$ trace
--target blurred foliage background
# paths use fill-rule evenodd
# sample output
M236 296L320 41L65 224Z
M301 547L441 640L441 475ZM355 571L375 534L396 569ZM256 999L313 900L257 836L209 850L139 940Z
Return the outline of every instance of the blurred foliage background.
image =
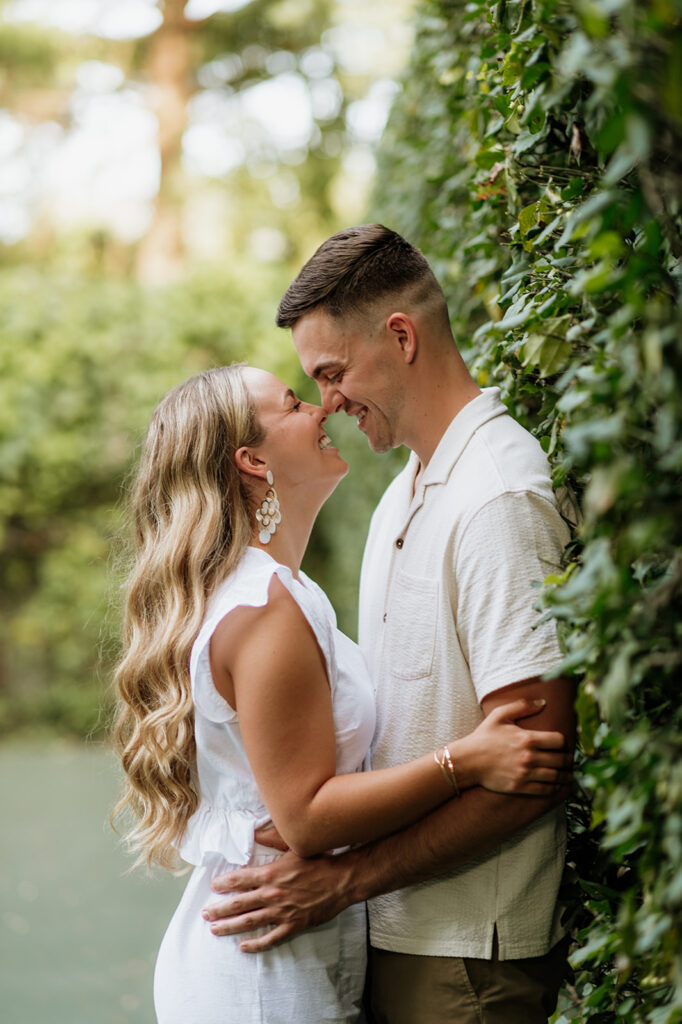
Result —
M363 216L374 169L373 147L383 126L409 42L408 3L335 3L330 0L229 0L225 3L147 2L49 5L24 0L0 6L0 141L4 170L0 188L0 400L0 735L41 729L78 736L100 735L107 723L109 669L115 654L120 611L117 587L125 550L125 483L152 409L166 390L199 369L244 360L268 368L316 401L320 399L301 373L287 334L274 328L274 313L282 293L304 260L329 233ZM374 460L350 423L331 427L354 468L321 517L305 567L330 592L343 627L354 635L357 579L367 521L397 458Z
M413 45L406 20L414 4L347 0L91 1L89 21L63 15L88 5L17 0L0 5L0 145L5 173L0 180L0 392L1 494L0 729L96 735L106 722L106 688L117 625L124 482L151 410L166 388L205 366L243 358L277 372L311 398L285 334L271 327L277 300L296 270L324 237L345 224L379 218L421 245L447 291L455 334L481 384L498 384L512 413L540 438L576 528L563 573L547 580L536 596L541 609L558 620L565 656L562 670L577 677L581 746L578 796L571 803L571 866L563 895L573 931L575 976L562 992L557 1022L673 1024L682 1020L682 771L679 692L682 620L681 492L682 0L416 0ZM306 567L331 595L343 627L354 635L357 575L368 515L403 456L372 457L351 423L331 423L352 470L319 518ZM119 19L134 6L145 12L134 32Z

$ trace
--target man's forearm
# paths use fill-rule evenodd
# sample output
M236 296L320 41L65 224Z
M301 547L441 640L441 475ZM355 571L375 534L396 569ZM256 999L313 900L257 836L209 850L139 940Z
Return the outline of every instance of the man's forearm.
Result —
M357 902L438 876L487 853L557 804L557 800L503 795L478 788L474 788L400 832L342 855L348 904Z
M440 875L490 851L558 802L537 798L499 795L482 789L471 789L407 829L386 838L337 856L326 855L305 861L290 852L261 867L245 867L214 879L213 888L217 894L230 894L227 900L214 902L205 908L204 915L215 935L235 935L265 928L259 935L245 937L240 944L244 952L260 952L332 918L351 904Z

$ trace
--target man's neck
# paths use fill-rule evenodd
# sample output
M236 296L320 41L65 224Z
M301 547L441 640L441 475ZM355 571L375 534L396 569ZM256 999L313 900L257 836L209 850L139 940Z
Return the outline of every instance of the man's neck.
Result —
M405 442L418 456L420 465L415 480L415 487L448 428L457 414L471 401L481 394L481 390L467 372L466 377L453 380L452 376L439 380L434 380L431 387L422 391L422 396L415 407L410 430Z

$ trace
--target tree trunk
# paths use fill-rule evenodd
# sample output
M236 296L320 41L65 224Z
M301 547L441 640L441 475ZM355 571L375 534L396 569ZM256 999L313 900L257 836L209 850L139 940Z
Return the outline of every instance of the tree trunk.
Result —
M163 22L150 41L146 71L151 93L151 105L158 119L158 136L161 166L160 185L150 229L139 244L136 263L137 278L145 283L162 284L178 278L184 270L185 256L182 232L182 173L181 169L182 139L186 127L188 102L192 94L192 59L190 35L195 24L184 17L185 0L165 0Z

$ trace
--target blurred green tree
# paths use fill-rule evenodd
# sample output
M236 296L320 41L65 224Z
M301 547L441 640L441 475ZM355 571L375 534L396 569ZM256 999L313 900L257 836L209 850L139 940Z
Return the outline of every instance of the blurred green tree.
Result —
M304 381L287 336L273 327L274 310L288 282L321 239L340 226L335 192L345 156L356 143L345 114L396 58L361 62L334 33L350 32L352 43L364 38L363 21L348 22L349 7L326 0L253 0L239 9L196 19L187 17L185 0L164 3L157 30L135 39L110 39L93 23L87 33L48 30L36 24L3 20L0 2L0 56L6 57L0 91L6 127L25 149L44 131L63 143L78 136L91 97L83 84L84 70L113 95L153 104L158 122L160 185L149 230L138 243L119 241L100 222L73 232L45 213L37 190L27 208L35 220L26 240L0 250L0 505L0 733L39 725L80 735L103 727L106 685L118 627L117 566L122 544L124 482L151 411L163 392L188 375L209 366L242 359L269 368L316 401L316 388ZM340 436L353 468L314 532L306 567L329 591L344 628L354 634L357 578L366 523L393 462L385 458L378 472L362 438L344 424L329 429ZM293 80L306 100L300 138L294 146L227 112L235 98L263 86L277 90ZM196 265L196 254L185 242L197 195L208 187L229 195L228 220L233 243L212 266ZM242 146L243 162L231 172L195 173L188 162L188 130L205 124L200 105L208 103L211 118ZM279 253L253 254L248 240L259 228L286 243ZM396 6L382 2L367 16L373 45L380 25L391 25ZM270 196L282 174L296 201L275 205ZM23 191L35 187L28 175Z
M271 320L272 301L287 279L261 270L261 281L271 302L244 302L245 284L234 272L229 279L203 277L173 288L149 291L125 280L90 279L86 284L66 276L17 267L0 277L0 448L2 452L0 486L0 729L9 730L37 721L82 735L97 725L106 671L118 625L117 596L110 593L118 574L111 546L121 554L123 482L152 409L163 393L181 379L207 366L245 359L268 363L285 376L296 377L295 356L277 338Z
M0 2L0 56L7 56L0 82L0 102L22 136L26 159L40 175L50 146L66 148L102 117L111 119L145 109L152 114L156 137L145 153L130 153L128 164L117 166L124 177L137 160L139 176L156 181L155 196L145 195L150 224L125 230L105 208L89 212L90 256L101 269L135 273L144 283L161 284L180 278L199 259L241 258L246 250L256 250L265 260L300 262L329 231L345 219L343 206L351 201L357 210L362 188L343 188L349 153L370 162L368 144L378 128L358 126L357 106L370 105L369 121L380 118L390 92L390 76L397 73L406 54L407 34L396 31L413 0L381 1L368 11L365 5L329 0L255 0L194 17L189 0L169 0L155 5L139 2L149 15L159 14L156 28L130 26L128 38L113 37L105 19L92 16L79 31L48 30L36 22L3 19L3 7L16 14L6 2ZM32 243L4 255L60 257L64 246L62 228L38 194L35 180L15 162L13 181L23 175L23 184L13 188L33 217ZM100 173L109 155L103 135L90 143L101 148ZM61 24L48 5L44 16Z

